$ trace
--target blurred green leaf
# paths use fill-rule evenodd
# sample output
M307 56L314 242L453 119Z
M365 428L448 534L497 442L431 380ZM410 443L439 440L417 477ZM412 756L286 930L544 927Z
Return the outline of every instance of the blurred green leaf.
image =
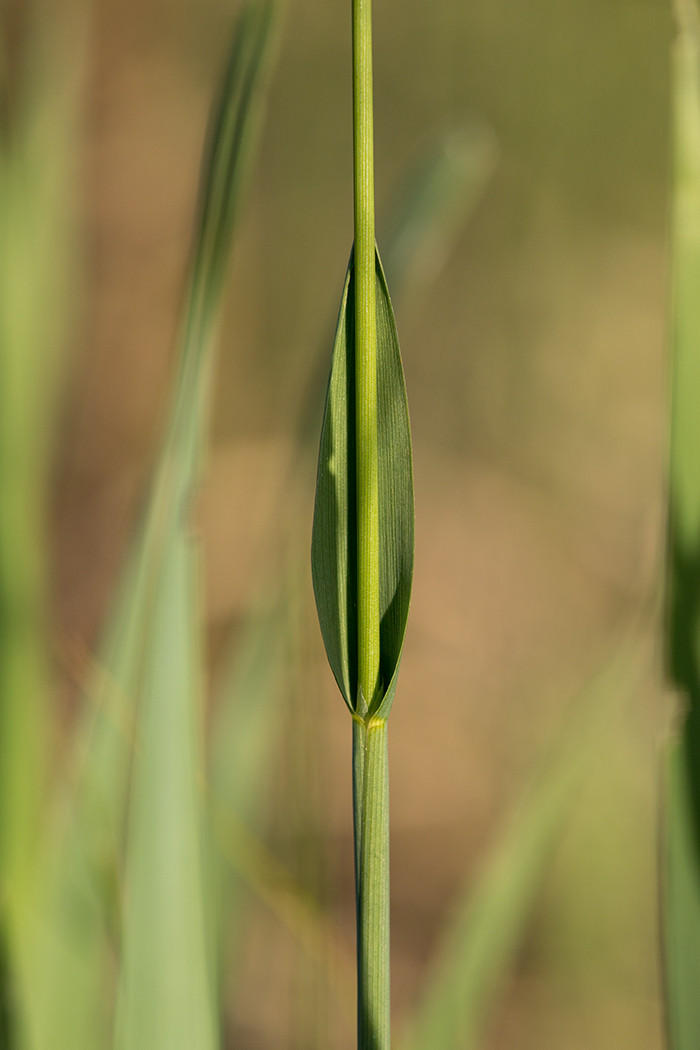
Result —
M203 783L197 719L201 716L201 613L195 552L189 526L190 502L197 483L200 449L203 441L213 342L233 229L259 112L261 77L269 55L274 2L249 4L237 34L214 130L185 329L180 381L170 430L154 486L147 528L154 536L142 671L143 683L137 714L125 878L125 912L115 1030L116 1050L199 1047L203 1050L219 1044L214 953L208 930L205 890L210 884L205 871L200 789Z
M0 144L0 925L4 1009L1 1045L32 1046L37 1034L37 992L34 967L43 879L42 852L48 782L48 751L52 718L47 700L46 579L47 476L52 451L50 441L66 343L76 271L73 161L82 67L84 23L80 16L60 22L48 17L40 25L32 8L26 12L29 28L11 100L2 83ZM72 49L71 63L66 62L67 46Z
M679 740L669 751L666 783L665 832L664 927L667 1006L666 1014L671 1046L676 1050L692 1050L700 1040L700 1011L697 993L697 977L700 973L700 670L699 636L700 606L700 416L697 405L700 394L700 24L695 0L676 0L678 34L673 51L675 155L673 225L673 388L670 461L668 650L670 678L689 704Z
M195 553L189 534L189 503L197 483L212 354L230 244L260 128L276 3L265 0L246 5L234 43L210 143L183 339L182 357L172 416L150 494L127 561L96 666L86 691L83 724L77 740L72 786L59 806L59 829L49 857L42 920L32 964L37 987L38 1047L83 1050L106 1044L110 1013L110 952L116 950L120 935L122 844L132 759L134 767L129 807L126 914L123 939L124 971L119 997L119 1039L151 1044L157 1035L149 1020L167 1013L182 1021L182 1039L189 1032L197 1046L216 1039L210 951L203 943L202 861L199 820L201 776L197 752L200 627ZM160 974L152 967L134 986L143 931L134 920L153 898L161 909L150 911L153 950L167 951L167 966ZM143 833L148 819L164 832L161 838ZM189 1000L177 987L188 972ZM170 800L181 800L177 820ZM182 900L187 885L192 895L184 908ZM157 745L155 724L164 719ZM166 763L161 748L169 749Z
M488 185L498 162L498 146L494 131L485 120L474 118L442 131L425 144L394 193L378 235L388 285L392 288L395 301L433 283L441 271Z
M203 859L200 732L201 697L199 580L195 552L187 527L187 502L183 503L167 538L159 579L155 585L148 633L149 643L143 667L143 687L139 705L129 815L121 962L115 1026L116 1049L198 1047L204 1050L218 1046L218 1019L215 1006L213 960L207 940Z
M331 669L349 709L355 711L358 677L356 604L357 585L354 390L354 332L353 263L350 259L336 333L321 439L312 541L312 574L320 625ZM402 365L393 313L381 262L376 254L376 272L378 355L378 448L380 548L380 675L383 685L378 694L378 706L369 713L386 719L393 701L410 600L413 567L414 525L412 467L409 419Z
M148 607L146 600L147 564L142 534L134 545L118 591L103 648L103 663L94 666L85 698L86 708L71 772L71 784L64 786L47 850L39 908L39 922L32 957L33 1025L32 1045L42 1050L84 1050L107 1045L111 1013L111 957L119 943L122 842L135 713L134 701L142 668L141 654Z

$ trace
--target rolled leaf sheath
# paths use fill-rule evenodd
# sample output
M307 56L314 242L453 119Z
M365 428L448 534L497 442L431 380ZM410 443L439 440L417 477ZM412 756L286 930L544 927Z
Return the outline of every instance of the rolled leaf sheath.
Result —
M358 561L358 695L356 708L363 717L371 705L379 684L380 643L379 594L379 506L378 473L377 364L377 341L375 260L371 0L353 0L353 119L354 141L355 291L355 349Z
M390 922L389 861L389 798L387 725L384 719L371 719L365 730L364 783L362 798L361 846L359 852L360 876L357 887L358 986L358 1050L390 1050Z

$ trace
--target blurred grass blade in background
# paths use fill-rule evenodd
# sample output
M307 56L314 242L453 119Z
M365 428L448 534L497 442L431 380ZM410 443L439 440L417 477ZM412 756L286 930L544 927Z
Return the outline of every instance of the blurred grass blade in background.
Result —
M85 707L68 784L64 785L57 806L57 818L49 839L42 902L42 932L33 961L35 1040L38 1050L85 1050L108 1045L110 1038L112 959L120 938L120 896L122 841L135 716L134 700L139 686L141 644L146 628L146 561L142 534L132 549L117 592L108 631L102 646L102 661L91 670L84 699Z
M133 544L111 614L98 665L87 688L82 731L78 734L73 787L61 807L61 840L52 849L43 904L43 932L33 957L36 1046L82 1050L105 1044L110 1009L107 1000L110 967L107 938L119 939L118 891L127 788L135 731L139 740L130 812L128 877L129 901L123 947L128 977L120 989L119 1024L123 1039L149 1044L155 1036L134 997L134 967L144 935L132 918L151 896L157 909L148 915L161 940L151 937L148 948L163 953L163 966L146 971L142 988L150 1011L184 1011L197 1029L188 1033L203 1045L214 1040L210 961L198 931L203 922L200 861L198 720L199 716L200 632L196 555L189 537L189 501L197 480L202 430L206 421L206 389L230 242L254 154L271 54L270 44L275 4L267 2L247 5L235 40L215 127L194 260L176 405L143 520ZM187 989L172 1002L159 1001L152 983L160 974L160 990L182 978L172 947L189 952ZM144 820L153 818L164 836L144 836ZM174 690L164 673L176 670L173 654L180 663ZM169 800L180 797L181 810L175 814ZM164 779L155 783L156 769Z
M378 241L382 248L382 259L386 276L394 301L434 282L450 255L455 243L482 197L498 163L498 145L494 131L485 120L474 117L435 136L422 149L397 190L387 210L386 220L380 224Z
M218 1045L218 1019L215 1006L213 960L207 937L203 853L200 738L198 720L201 716L200 616L196 551L187 527L188 501L183 499L167 539L148 627L148 648L143 670L144 677L137 718L125 874L125 899L115 1037L116 1048L198 1047L207 1050Z
M204 422L206 383L230 242L257 144L269 70L276 3L253 1L246 6L234 42L219 110L213 130L209 171L205 176L201 218L193 266L176 407L157 476L167 503L159 505L155 483L122 576L95 672L85 699L86 728L77 759L83 770L77 803L85 803L89 812L81 822L81 835L102 837L106 810L112 809L110 825L116 835L123 816L123 782L132 746L135 689L139 682L143 639L151 598L148 582L163 541L163 521L177 504L178 493L170 466L174 455L185 453L187 479L177 479L181 490L196 479L199 436Z
M69 17L60 22L30 8L26 10L25 34L15 77L3 68L0 139L0 883L2 978L7 983L0 993L4 1003L0 1046L29 1046L35 1035L32 957L36 946L38 901L42 872L40 862L45 811L51 719L47 698L46 580L47 576L47 480L55 405L75 288L76 267L73 163L83 50L81 18ZM6 93L12 80L12 98Z
M583 690L549 748L547 757L527 790L519 800L505 828L489 852L475 887L471 879L453 913L431 968L428 982L404 1045L407 1050L476 1050L485 1044L486 1028L500 993L521 948L544 877L586 774L592 772L614 715L648 669L649 630L641 631L638 622L607 667Z
M675 147L673 223L673 361L669 512L669 589L668 658L670 678L688 704L679 739L671 744L666 777L664 923L668 1029L672 1050L692 1050L700 1044L700 813L700 527L700 271L700 24L695 0L676 0L677 35L673 54Z
M200 737L203 623L200 605L197 555L189 521L207 423L208 386L222 290L243 180L248 172L263 71L269 54L274 3L249 4L237 35L214 131L192 274L179 383L171 424L152 490L147 532L151 533L150 595L143 658L143 686L137 710L125 877L125 908L115 1030L116 1050L210 1048L219 1044L214 945L206 914L205 891L211 885L205 872L202 809L203 760Z

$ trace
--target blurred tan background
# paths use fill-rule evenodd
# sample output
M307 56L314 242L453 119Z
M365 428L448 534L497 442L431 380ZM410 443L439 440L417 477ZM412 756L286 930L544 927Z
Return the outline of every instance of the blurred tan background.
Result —
M476 114L490 123L499 142L499 166L433 284L396 306L414 429L417 529L414 597L391 733L393 974L396 1033L419 991L436 938L464 881L475 880L491 843L584 683L607 660L626 617L658 590L663 555L666 362L670 11L655 0L375 0L376 183L379 212L419 146L439 128ZM60 696L67 709L95 639L158 437L168 393L207 116L238 5L220 0L102 0L94 5L85 134L85 302L62 407L56 454L53 509L55 653ZM198 516L206 557L206 605L212 676L275 559L287 511L283 496L300 399L337 307L352 236L349 4L344 0L289 0L258 165L235 254L216 385L212 452ZM658 1049L662 1044L656 918L657 747L670 710L660 690L658 643L650 632L648 668L614 718L552 859L529 930L486 1042L494 1050ZM325 664L310 612L306 663L295 704L306 705L306 732L319 733L325 758L312 775L317 791L298 782L305 763L290 731L270 789L267 835L281 857L308 834L325 870L324 895L350 946L353 928L349 719ZM232 1047L352 1046L352 1031L330 1002L326 1014L301 987L303 965L274 917L255 907L243 968L227 1003ZM306 510L310 535L314 477L309 476Z

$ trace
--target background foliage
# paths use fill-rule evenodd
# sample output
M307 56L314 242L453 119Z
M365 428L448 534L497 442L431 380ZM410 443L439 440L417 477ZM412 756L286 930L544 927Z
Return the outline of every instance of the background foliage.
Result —
M656 0L377 1L375 5L376 174L380 224L405 169L430 141L467 121L487 121L498 141L498 164L473 215L395 301L409 394L415 454L417 538L413 602L391 735L393 966L397 1037L424 981L433 951L464 893L477 886L487 858L547 753L557 749L586 683L608 662L635 610L654 602L663 556L666 369L665 363L670 11ZM344 3L290 0L253 184L234 258L219 362L211 455L197 516L206 555L206 619L212 696L250 628L250 609L270 608L269 590L292 564L293 631L285 640L284 705L263 738L279 742L250 802L254 841L230 826L240 881L257 887L240 916L224 999L230 1043L240 1047L351 1046L353 1026L344 1019L343 945L352 943L353 907L349 740L309 607L308 563L314 463L294 455L301 407L332 325L352 229L349 15ZM103 0L92 7L84 130L82 287L53 447L50 543L52 692L62 730L54 749L59 767L105 610L164 423L208 107L223 64L235 8L218 0L198 4ZM503 997L489 1023L486 1045L503 1048L661 1046L655 886L656 746L670 710L659 689L654 629L646 627L643 649L587 758L584 773L553 843ZM324 977L325 913L341 930L333 984ZM299 893L283 890L289 873L326 911L299 910ZM25 8L9 5L10 54L21 39Z

